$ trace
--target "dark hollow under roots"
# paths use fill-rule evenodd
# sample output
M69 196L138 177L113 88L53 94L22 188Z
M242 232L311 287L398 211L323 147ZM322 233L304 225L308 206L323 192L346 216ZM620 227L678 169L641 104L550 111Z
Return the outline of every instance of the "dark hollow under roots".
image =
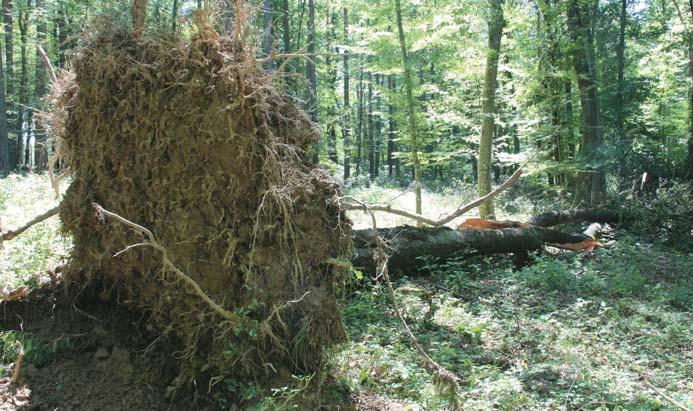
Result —
M261 69L252 51L205 30L189 41L144 37L136 39L130 31L103 24L86 39L74 62L75 70L64 77L52 120L62 152L74 179L63 200L60 215L65 229L74 236L74 250L64 280L73 294L98 284L100 296L149 313L150 327L156 334L174 337L182 346L175 355L180 364L179 386L204 373L214 382L223 377L266 379L283 370L316 370L322 347L345 338L332 287L343 276L327 261L349 255L351 226L339 207L339 188L324 172L306 162L305 149L318 138L314 123L278 90L272 76ZM162 269L161 254L149 247L138 247L114 257L118 251L144 240L122 223L100 219L92 207L93 202L151 230L168 252L173 264L189 275L218 304L242 317L241 325L231 326L172 273Z

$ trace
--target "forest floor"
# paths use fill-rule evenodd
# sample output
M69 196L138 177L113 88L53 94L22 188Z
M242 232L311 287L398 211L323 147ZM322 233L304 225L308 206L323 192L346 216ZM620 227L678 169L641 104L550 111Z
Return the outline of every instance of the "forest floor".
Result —
M427 274L394 273L396 299L412 329L431 356L461 378L465 409L602 409L675 410L678 405L693 410L693 250L662 244L661 238L639 236L616 228L611 241L593 253L544 252L533 255L523 267L516 267L508 256L462 259L441 264L430 263ZM61 292L54 293L50 275L68 253L70 241L60 236L57 218L26 232L0 250L0 284L14 288L25 285L35 290L28 303L2 303L0 345L0 409L145 410L232 409L223 392L244 398L253 409L318 409L431 410L448 408L451 404L428 373L395 314L386 286L355 277L340 292L340 306L350 341L331 350L326 359L326 374L315 376L295 376L293 384L265 392L248 382L228 381L216 395L209 395L206 386L172 399L167 386L175 375L166 349L147 350L151 342L137 330L141 319L126 310L95 304L81 304L78 311L60 299ZM5 228L13 228L56 204L43 176L0 179L0 214ZM522 220L537 210L521 197L508 192L500 217ZM428 209L450 210L474 195L471 188L467 194L426 193ZM19 343L25 348L24 384L15 387L8 384ZM367 201L382 202L396 195L398 190L374 187L349 193ZM366 224L359 215L354 215L357 225ZM385 218L380 225L400 224Z

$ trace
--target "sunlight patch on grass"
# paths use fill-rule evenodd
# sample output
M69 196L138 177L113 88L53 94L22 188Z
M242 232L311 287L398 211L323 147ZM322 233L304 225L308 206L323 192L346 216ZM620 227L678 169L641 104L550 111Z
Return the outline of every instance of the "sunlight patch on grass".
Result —
M63 236L60 232L60 221L56 216L31 228L13 240L5 242L0 254L0 284L16 287L22 285L35 285L45 280L46 272L55 268L69 253L71 246L71 239ZM0 180L0 214L4 230L18 228L37 216L58 205L46 175L11 175ZM64 183L63 191L68 183Z

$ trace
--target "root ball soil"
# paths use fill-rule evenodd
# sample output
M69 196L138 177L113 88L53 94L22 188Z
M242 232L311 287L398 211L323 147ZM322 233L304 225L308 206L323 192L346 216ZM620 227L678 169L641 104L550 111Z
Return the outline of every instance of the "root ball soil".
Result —
M180 351L174 353L180 366L177 385L187 384L205 374L212 385L226 377L264 379L288 372L316 370L322 347L345 338L334 296L334 285L344 275L328 262L349 255L351 226L339 207L340 188L325 172L306 161L306 148L318 138L316 126L282 93L275 74L263 70L252 49L220 36L198 21L199 31L190 41L156 36L133 36L132 31L103 23L89 34L74 61L74 70L63 78L52 120L60 152L74 177L62 203L60 216L66 230L74 236L74 248L63 278L73 296L89 292L149 314L148 331L179 340ZM162 265L161 253L148 246L137 246L115 256L120 251L146 240L125 225L99 216L94 210L95 203L151 230L167 251L172 263L192 278L213 301L241 318L237 325L221 317L184 282Z

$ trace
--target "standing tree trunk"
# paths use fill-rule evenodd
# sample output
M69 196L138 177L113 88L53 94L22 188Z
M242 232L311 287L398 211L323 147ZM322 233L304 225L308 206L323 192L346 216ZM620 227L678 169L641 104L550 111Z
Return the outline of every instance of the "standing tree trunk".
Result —
M289 0L282 0L282 9L283 43L284 53L290 53L291 47L290 25L289 6Z
M26 144L29 145L29 126L30 120L28 112L26 108L28 101L28 70L27 47L27 40L29 19L29 15L31 8L31 0L27 0L25 7L19 7L19 18L18 22L20 29L21 55L20 102L19 100L17 130L18 137L17 152L18 162L30 166L30 157L29 150L24 145L24 139L26 136Z
M375 157L374 142L373 111L373 99L372 101L373 93L373 77L370 71L367 78L368 84L368 93L367 102L368 106L366 135L368 158L368 169L370 178L374 180L375 174Z
M68 48L67 24L66 15L67 14L64 3L60 3L58 6L58 14L56 23L58 31L58 59L59 67L64 68L66 61L65 53Z
M4 70L2 60L2 53L0 50L0 176L6 176L10 172L9 155L9 146L7 122L6 112L7 107L5 97Z
M14 89L14 64L13 51L14 47L13 38L13 0L2 0L4 28L5 30L5 49L6 57L5 61L6 67L5 71L6 95L7 125L8 130L17 131L18 113L15 106ZM21 133L16 133L17 139L16 152L11 155L8 151L8 158L15 157L15 164L10 164L10 168L15 168L23 160L19 154L21 151L19 147L21 144Z
M133 27L133 32L135 37L139 37L142 33L144 26L147 14L148 0L133 0L131 8L131 15ZM42 2L44 0L36 0L37 10L39 7L39 2ZM156 10L158 10L158 4L155 3L156 7L157 5Z
M314 123L318 122L317 80L315 62L315 12L315 0L308 0L308 6L309 10L308 17L308 42L307 49L309 56L306 63L306 73L309 84L308 111L311 119ZM319 155L320 141L317 141L312 148L312 162L316 165L319 161Z
M272 0L264 0L262 5L263 21L262 50L264 56L267 57L271 54L273 46L272 19ZM274 67L274 62L269 58L264 65L266 71L271 71Z
M616 126L619 143L619 175L623 177L626 175L625 169L626 165L626 150L629 145L626 139L626 135L624 129L624 114L623 110L624 98L624 90L625 86L624 82L625 52L625 33L627 21L627 0L621 0L619 35L619 42L616 50L617 70L617 90L615 106L616 104Z
M338 164L337 147L337 140L335 122L335 108L338 104L336 95L337 75L337 65L332 63L332 58L329 53L326 57L326 65L330 73L329 79L330 83L329 89L335 92L335 96L334 101L329 104L329 110L327 126L327 131L328 139L327 150L330 161ZM331 10L328 10L327 20L328 34L328 50L332 50L334 42L336 38L335 32L336 16Z
M491 0L491 6L488 24L488 45L482 103L482 127L479 145L478 173L478 190L480 197L486 195L491 191L492 175L492 160L495 107L495 99L499 56L502 33L504 24L502 0ZM479 209L481 218L487 218L494 215L493 201L489 200L481 205Z
M360 176L361 172L362 159L363 131L363 102L364 100L363 96L364 92L363 88L363 68L362 59L359 59L359 78L356 92L357 94L357 121L355 137L356 137L356 144L357 148L355 161L356 165L356 177Z
M350 165L351 161L350 156L351 145L350 130L350 113L349 90L349 52L346 48L343 53L343 87L344 113L342 127L344 146L344 164L343 179L345 184L350 177ZM344 44L348 44L348 11L347 7L343 7L343 24Z
M374 119L374 125L375 129L374 134L375 144L374 151L375 149L374 162L374 176L377 177L379 176L380 166L380 160L382 155L381 150L381 130L382 126L381 105L381 91L384 84L384 80L382 75L376 73L375 77L376 79L376 83L379 87L377 91L376 100L376 110L377 112Z
M179 8L179 1L177 0L173 0L172 11L172 31L175 36L176 33Z
M578 180L578 190L576 194L576 203L587 201L593 205L601 203L605 198L605 173L593 164L597 161L597 153L601 140L601 124L594 59L594 46L590 15L589 5L584 5L578 0L570 0L567 11L568 23L572 41L572 55L573 65L577 76L582 112L582 138L580 146L580 155L587 166L587 171L580 174Z
M387 79L389 92L388 97L388 132L387 155L388 173L388 177L393 178L393 173L394 161L396 124L395 121L395 106L393 102L395 91L395 81L393 75L388 75Z
M39 121L35 121L35 148L34 148L36 167L37 171L43 171L47 169L48 161L48 143L46 133ZM40 104L41 99L45 96L46 92L47 73L37 49L35 72L36 70L35 85L35 95L37 100L37 104ZM44 18L39 18L36 24L37 44L43 46L46 39L46 22ZM36 9L40 12L45 6L44 0L36 0Z
M688 48L688 71L689 91L688 95L689 105L689 135L688 140L686 168L685 174L689 179L693 179L693 32L687 32ZM693 0L689 0L689 5L692 17L691 22L693 22Z
M404 72L404 77L407 99L408 121L410 137L411 154L412 160L415 186L416 206L416 213L420 215L422 214L421 186L420 169L418 154L419 147L418 147L416 123L413 94L413 87L411 75L411 71L409 65L408 56L402 21L401 0L395 0L395 7L402 61ZM416 225L420 225L419 221Z

